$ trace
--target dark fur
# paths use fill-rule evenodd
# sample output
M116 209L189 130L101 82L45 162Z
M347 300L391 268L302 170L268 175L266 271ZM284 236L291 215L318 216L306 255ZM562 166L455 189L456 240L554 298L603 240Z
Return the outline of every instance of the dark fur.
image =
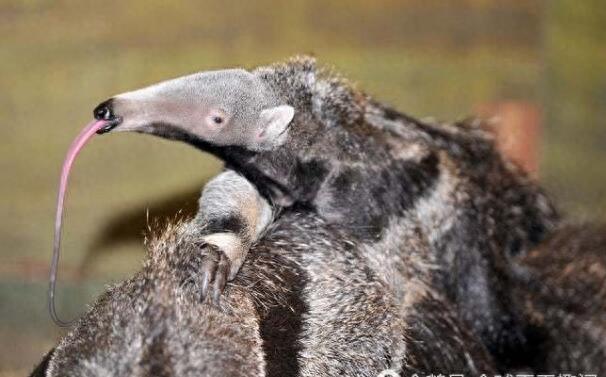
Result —
M171 229L149 247L151 253L142 270L132 278L112 288L98 300L70 333L54 350L47 367L47 376L104 376L106 372L113 376L333 376L340 375L375 376L388 367L407 374L414 372L456 371L476 374L494 371L490 358L482 345L459 320L447 300L430 287L420 256L427 253L414 249L424 244L411 238L411 255L401 263L403 283L395 289L365 257L364 246L345 239L346 234L314 216L291 213L282 216L262 241L254 247L242 270L226 291L220 307L200 303L194 278L201 260L186 224Z
M317 68L310 59L296 59L285 64L261 68L255 71L282 101L296 108L296 116L289 128L287 143L272 151L255 152L239 147L217 147L191 136L171 132L171 136L214 153L255 184L263 196L303 217L279 217L276 227L252 252L241 275L228 290L226 308L244 313L239 320L256 320L252 313L260 313L256 331L245 336L209 335L222 339L221 344L238 344L226 358L238 356L248 372L258 370L262 355L270 372L283 370L304 375L332 375L347 374L368 375L401 360L393 351L378 353L377 347L392 346L409 345L403 354L405 371L419 370L443 362L444 371L473 370L468 360L490 370L485 348L489 350L499 369L526 366L521 354L535 350L534 334L528 330L527 317L514 305L517 274L514 259L521 258L553 232L559 218L540 188L495 151L490 134L474 123L438 124L418 121L378 103L350 87L346 82ZM145 286L164 286L171 273L195 285L197 268L178 269L146 281ZM290 262L257 271L262 255L274 255L285 252ZM177 319L167 311L140 332L173 325ZM150 290L143 298L158 306L171 297ZM202 316L215 312L204 305L197 309L192 300L178 303ZM440 337L443 354L426 347ZM263 281L275 283L240 287L238 283L252 277L249 283ZM233 305L236 292L253 300ZM249 346L256 343L253 333L263 335L263 346ZM228 311L225 327L233 331L232 314ZM285 331L291 342L285 342L280 331ZM397 336L384 334L395 329ZM249 348L241 349L245 338ZM106 314L105 322L114 321ZM443 309L438 315L431 310ZM293 315L285 315L291 307Z
M557 214L542 190L519 169L504 159L495 149L491 134L472 122L436 124L419 121L374 101L333 74L317 68L313 59L296 59L285 64L261 68L255 71L280 98L297 109L286 143L275 150L259 153L237 148L210 149L227 161L228 165L246 176L270 199L281 205L297 205L310 209L332 224L337 224L348 232L348 237L372 244L385 237L390 223L402 218L415 224L430 238L430 246L440 268L435 277L462 317L485 342L493 354L507 366L510 353L524 346L525 340L518 315L509 306L510 259L513 255L524 254L546 237L557 223ZM426 201L422 210L417 204Z
M516 291L516 305L524 314L530 346L525 361L534 371L557 373L562 372L604 375L606 371L606 226L585 225L565 226L538 248L529 254L520 258Z

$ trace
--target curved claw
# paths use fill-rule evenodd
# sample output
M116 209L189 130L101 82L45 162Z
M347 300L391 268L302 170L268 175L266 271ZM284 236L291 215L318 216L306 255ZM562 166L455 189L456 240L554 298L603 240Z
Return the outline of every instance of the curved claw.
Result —
M216 273L214 281L213 294L213 302L218 305L220 300L220 297L224 290L227 282L231 264L230 260L224 255L226 254L221 253L220 259L216 269Z
M201 270L202 281L201 286L200 300L204 301L208 293L208 289L211 282L215 274L217 265L215 256L207 255L204 259L202 263Z
M200 269L197 273L199 277L200 287L200 302L206 301L206 297L211 295L212 302L218 305L220 297L224 290L229 277L231 266L231 262L224 252L220 249L213 245L208 244L204 244L199 246L201 250L205 255L202 257L202 261L200 265Z

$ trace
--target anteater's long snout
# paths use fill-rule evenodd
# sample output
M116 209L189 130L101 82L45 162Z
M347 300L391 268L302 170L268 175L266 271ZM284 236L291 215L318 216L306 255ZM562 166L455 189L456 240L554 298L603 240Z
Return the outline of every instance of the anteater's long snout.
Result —
M97 131L98 134L102 134L108 132L121 123L122 119L115 115L113 107L114 102L113 98L103 102L96 107L93 112L95 119L99 120L103 120L108 121L106 125Z

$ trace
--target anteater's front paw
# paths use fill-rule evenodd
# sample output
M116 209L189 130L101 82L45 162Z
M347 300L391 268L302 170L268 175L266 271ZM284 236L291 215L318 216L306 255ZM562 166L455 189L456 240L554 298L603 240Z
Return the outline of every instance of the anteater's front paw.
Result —
M207 243L203 243L198 245L203 256L200 265L200 271L197 273L200 278L200 298L203 302L209 295L215 304L218 304L220 297L224 290L229 277L231 266L231 262L224 252L217 246Z

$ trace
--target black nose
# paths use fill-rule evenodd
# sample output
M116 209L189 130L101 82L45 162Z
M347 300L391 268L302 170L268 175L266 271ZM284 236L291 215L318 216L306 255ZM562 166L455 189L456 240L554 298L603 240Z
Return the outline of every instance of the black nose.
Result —
M106 121L103 127L97 131L98 134L102 134L110 131L114 128L121 123L122 119L116 116L113 109L113 99L109 99L96 107L93 112L95 119L100 120Z
M110 99L100 104L95 108L93 112L95 119L100 120L111 120L115 119L115 116L113 112L112 103L113 101L114 100Z

